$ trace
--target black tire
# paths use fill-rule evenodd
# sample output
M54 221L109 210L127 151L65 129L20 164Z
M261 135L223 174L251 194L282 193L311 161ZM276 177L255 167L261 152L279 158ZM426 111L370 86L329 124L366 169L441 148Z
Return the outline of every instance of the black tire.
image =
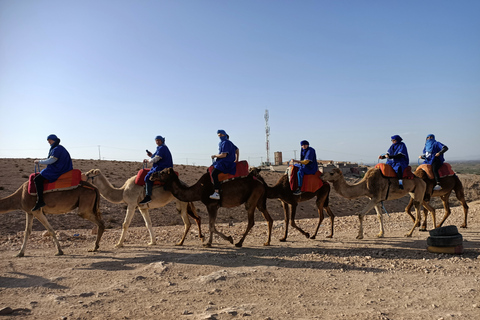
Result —
M440 236L428 237L427 240L427 244L428 246L439 247L452 247L463 244L463 237L460 233L456 235L448 236Z
M456 226L454 225L448 225L450 226L441 227L434 229L430 230L430 236L451 236L456 235L458 234L458 230Z

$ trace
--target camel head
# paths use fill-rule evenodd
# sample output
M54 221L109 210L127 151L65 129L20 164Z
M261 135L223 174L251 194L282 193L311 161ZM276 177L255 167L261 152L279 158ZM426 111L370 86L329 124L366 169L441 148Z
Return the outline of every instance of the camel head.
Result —
M337 168L334 168L333 170L329 172L323 173L321 177L323 181L333 182L337 181L343 177L343 174L341 170Z
M162 182L166 184L169 182L171 182L174 178L178 178L173 168L166 168L161 171L157 171L153 173L150 177L150 180L153 181L158 181Z
M100 170L101 169L92 169L85 173L86 179L87 177L87 182L94 184L94 178L102 174Z
M261 168L253 167L252 166L249 170L249 175L252 175L258 177L260 174Z

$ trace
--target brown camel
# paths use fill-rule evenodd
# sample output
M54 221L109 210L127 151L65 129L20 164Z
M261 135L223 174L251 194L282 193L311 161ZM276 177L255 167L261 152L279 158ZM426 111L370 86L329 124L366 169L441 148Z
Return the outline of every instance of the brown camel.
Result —
M324 218L323 210L325 209L331 221L331 226L330 233L326 238L333 238L334 220L335 217L328 205L329 201L330 186L328 183L324 183L322 187L315 192L303 192L301 195L295 196L289 185L288 175L286 174L281 177L273 187L268 186L268 185L260 174L261 168L252 168L250 172L265 184L266 188L266 197L269 199L279 199L281 202L284 210L285 224L285 228L284 237L279 240L282 242L286 241L288 233L288 228L291 211L291 226L296 229L308 238L315 239L321 224ZM295 221L296 209L299 202L307 201L315 197L316 197L316 204L319 215L319 220L314 234L310 237L309 233L306 232L296 225Z
M416 218L414 226L406 235L407 237L411 236L416 226L418 226L420 221L420 210L425 192L426 186L425 182L421 179L417 177L410 179L403 179L404 190L399 188L398 179L394 178L386 178L382 176L380 169L374 168L368 170L362 180L356 184L350 185L346 182L341 170L336 167L333 171L323 174L322 178L326 181L332 182L335 190L342 196L348 199L352 199L365 196L371 199L365 208L358 215L360 224L357 239L363 239L363 221L364 217L371 209L375 208L380 225L380 231L377 237L384 237L384 232L383 221L382 217L381 206L382 201L398 199L403 197L408 194L413 198L416 212ZM428 207L430 205L424 204Z
M444 216L441 222L437 226L436 221L435 209L431 207L432 220L435 228L441 227L451 213L449 202L449 198L452 191L455 191L456 198L462 203L464 214L464 223L459 227L463 228L467 228L467 217L469 208L466 202L465 198L463 185L457 175L447 176L440 179L441 190L433 191L433 188L437 182L433 179L430 179L424 170L418 167L414 174L425 181L431 197L440 197L442 201L445 212ZM428 210L424 206L424 220L420 229L422 231L427 231L427 222ZM413 203L412 198L404 211L414 220L413 216L410 212ZM429 203L429 199L424 199L424 203Z
M57 249L56 255L64 255L54 230L46 218L45 214L63 214L69 212L78 207L78 215L85 219L94 222L98 229L94 248L90 252L98 251L100 240L105 229L105 226L99 208L100 195L98 189L89 183L82 181L79 187L70 190L49 192L44 194L44 198L46 205L41 210L31 211L35 204L37 199L37 195L30 195L28 192L28 182L26 182L14 193L0 200L0 213L6 213L15 210L23 210L26 214L26 225L23 244L19 252L16 256L23 257L25 252L27 241L32 231L33 217L37 218L52 236L54 242Z
M205 173L193 186L185 186L179 179L171 167L158 172L156 172L149 178L153 181L158 180L164 182L167 190L171 191L174 196L181 201L189 202L194 201L200 201L206 206L209 216L209 228L210 236L205 246L210 247L212 243L213 232L233 244L233 238L225 235L217 230L215 224L218 208L222 207L229 208L236 207L244 203L248 214L248 222L246 230L239 242L234 245L238 247L242 246L246 236L250 230L254 225L254 216L255 208L258 208L262 213L268 224L268 238L264 245L270 245L271 235L273 221L266 207L265 185L250 174L246 177L236 179L222 183L220 200L213 200L208 197L215 191L209 173Z
M145 197L145 188L134 183L137 176L133 176L127 180L121 188L115 188L108 180L99 169L92 169L86 173L87 179L98 188L102 196L108 201L114 203L123 203L127 204L127 212L122 227L121 237L115 247L123 247L126 234L137 207L141 213L150 236L150 243L147 245L156 245L156 240L153 231L149 210L151 209L163 207L175 199L171 192L167 191L162 187L153 187L152 201L146 205L139 206L139 202ZM176 207L177 211L181 216L184 223L184 233L182 239L175 245L182 246L191 225L188 214L196 221L198 227L200 239L204 239L201 229L201 219L197 214L195 206L191 203L176 201Z

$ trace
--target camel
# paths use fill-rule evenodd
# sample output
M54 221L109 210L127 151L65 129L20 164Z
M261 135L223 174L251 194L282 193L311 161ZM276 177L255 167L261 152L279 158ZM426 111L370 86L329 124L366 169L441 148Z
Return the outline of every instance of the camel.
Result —
M447 176L440 179L441 190L433 191L430 197L440 197L442 201L445 212L444 217L438 225L436 223L435 209L431 206L431 212L434 228L441 227L451 213L449 202L449 198L452 191L455 191L456 198L462 203L464 214L464 223L459 227L463 228L467 228L467 217L469 208L466 202L465 198L463 185L457 175ZM425 171L418 167L414 174L425 181L427 185L427 190L432 190L436 183L435 180L429 178ZM428 210L424 206L424 220L420 229L420 231L427 231L427 220ZM404 211L414 220L413 215L409 212L414 202L411 199ZM424 199L424 203L428 203L430 199Z
M164 187L171 192L175 197L181 201L200 201L206 206L209 216L209 230L210 234L209 239L204 246L211 247L213 235L215 233L225 240L233 244L233 238L225 235L217 230L215 224L218 208L222 207L229 208L236 207L244 203L248 214L248 222L246 230L239 242L234 245L241 248L247 234L254 225L254 216L255 208L258 208L262 213L268 224L268 236L267 241L263 244L266 246L270 245L273 220L268 212L266 206L265 185L250 174L246 177L239 178L222 183L220 200L214 200L209 197L214 190L212 181L208 172L203 175L193 186L187 186L183 185L171 167L158 172L156 172L149 178L153 181L158 180L165 183Z
M281 177L273 187L268 186L268 185L260 174L261 168L252 168L251 171L259 180L263 182L266 187L266 197L269 199L279 199L281 202L284 210L285 224L285 229L284 236L278 241L285 242L287 238L289 221L291 211L291 226L308 238L315 239L321 224L324 218L323 212L324 208L331 220L331 226L330 233L326 238L333 238L334 220L335 217L328 205L329 200L330 186L328 183L324 183L324 185L314 193L310 192L305 192L298 196L295 196L289 185L288 175L286 174ZM316 204L319 215L319 220L314 234L310 238L310 234L301 229L295 222L296 209L299 202L307 201L315 197L316 197Z
M69 190L49 192L44 194L44 199L47 205L40 210L31 211L37 200L37 196L28 193L28 180L12 194L4 198L0 199L0 213L5 213L16 210L23 210L26 214L26 224L23 244L16 257L24 257L27 241L32 231L33 218L36 217L52 236L55 245L57 250L56 255L64 255L54 230L46 218L45 214L63 214L69 212L78 207L78 215L85 219L94 222L98 229L94 248L88 251L93 252L98 250L101 238L105 229L105 225L100 212L99 207L100 195L98 189L89 183L82 181L79 187Z
M377 237L384 237L384 231L381 207L382 201L399 199L408 194L412 197L416 212L416 217L414 227L404 236L411 237L416 226L418 226L420 221L420 207L422 204L426 188L426 184L422 179L415 177L412 179L404 179L403 182L404 189L400 189L396 178L386 178L381 175L381 170L376 168L369 169L362 180L356 184L350 185L346 182L341 170L336 167L333 171L323 174L322 178L326 181L332 182L335 190L342 196L348 199L352 199L365 196L371 199L365 208L358 214L359 220L359 230L356 239L363 239L363 221L364 217L371 209L375 208L380 225L380 231ZM430 205L425 204L430 211Z
M123 203L127 204L127 212L122 226L122 230L120 238L115 247L123 247L127 231L132 220L137 206L141 213L150 236L150 241L147 245L156 245L156 240L153 231L149 210L163 207L176 198L162 187L153 187L152 201L146 205L139 206L139 202L145 197L145 188L134 183L137 176L133 176L127 180L121 188L114 187L103 174L100 169L92 169L86 173L87 180L97 187L104 198L111 203ZM201 231L201 219L196 212L195 206L191 203L176 201L176 207L177 211L181 216L184 223L184 234L180 241L176 243L177 247L183 245L185 239L191 226L188 214L196 221L198 227L200 239L203 241L204 237Z

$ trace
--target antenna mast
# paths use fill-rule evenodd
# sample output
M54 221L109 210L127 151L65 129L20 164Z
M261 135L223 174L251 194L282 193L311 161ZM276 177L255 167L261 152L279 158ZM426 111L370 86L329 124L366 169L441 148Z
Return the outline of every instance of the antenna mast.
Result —
M265 122L266 140L266 164L269 165L270 165L270 161L269 154L270 151L269 142L270 128L268 124L269 117L269 113L267 108L265 111L264 119L265 117Z

